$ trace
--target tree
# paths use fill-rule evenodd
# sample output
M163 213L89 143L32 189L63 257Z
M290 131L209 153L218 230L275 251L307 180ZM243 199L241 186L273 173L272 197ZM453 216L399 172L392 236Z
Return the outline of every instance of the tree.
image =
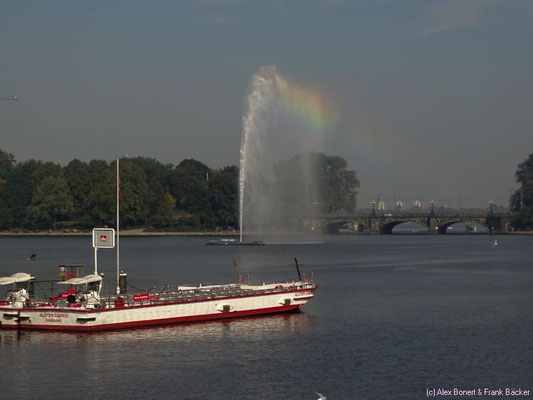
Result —
M168 227L172 224L173 210L175 206L176 201L172 195L167 192L164 195L157 204L154 211L151 215L151 223L153 227L159 228Z
M8 228L12 225L13 219L10 208L7 202L1 197L0 198L0 229L6 229Z
M279 197L279 206L285 215L284 219L294 216L302 217L318 213L325 214L333 214L340 211L349 212L355 212L357 190L360 185L355 172L347 168L347 162L339 156L331 156L318 152L310 152L297 155L290 159L279 163L274 167L275 191Z
M140 167L131 162L127 158L120 161L120 218L121 226L128 227L141 225L147 222L150 202L148 187L144 173ZM88 206L90 214L94 224L101 225L116 225L116 179L115 170L116 166L113 162L97 172L97 177L88 196Z
M91 170L90 185L90 190L87 199L88 213L91 224L95 226L110 225L114 224L116 209L116 203L115 199L116 193L116 179L113 169L106 164L105 169Z
M173 164L164 164L160 162L153 158L141 157L135 157L128 160L138 166L142 169L145 175L148 182L152 181L154 179L160 184L164 191L169 191L170 181L173 171Z
M11 226L13 219L9 205L7 201L5 200L3 191L8 178L12 173L15 168L16 163L13 155L6 152L0 149L0 229L5 229Z
M175 197L177 204L177 208L183 211L192 213L209 210L208 182L209 176L212 172L206 165L193 159L188 159L182 161L175 169L170 179L170 193Z
M356 176L355 172L347 169L347 162L342 158L338 156L327 156L322 153L318 153L318 167L316 171L320 185L320 197L322 201L321 211L330 214L342 210L349 213L355 212L357 190L360 184Z
M63 174L69 187L73 200L73 204L74 208L73 213L74 217L83 220L88 211L88 206L87 201L91 186L88 183L90 179L90 174L91 172L88 164L77 159L70 161L68 165L63 168Z
M16 164L15 159L13 155L4 151L0 149L0 181L3 181L7 179L7 177L15 167Z
M515 174L517 182L522 184L533 181L533 152L528 157L528 158L518 165L518 168Z
M67 218L73 209L73 203L67 183L63 177L50 176L42 179L36 188L32 198L32 202L28 208L28 219L35 225L43 224L47 226L51 226L56 230L57 222L60 218Z
M223 167L220 171L213 171L212 176L209 180L208 184L209 202L212 213L216 220L216 224L225 228L234 228L238 226L238 190L237 188L239 172L236 166Z
M6 181L3 185L0 197L4 200L7 205L12 226L22 226L27 219L26 216L27 209L32 200L32 195L35 185L33 174L40 162L33 160L29 160L23 163L18 164L8 173Z
M149 190L148 194L149 198L149 221L152 226L159 228L170 226L172 223L173 210L176 204L174 197L169 193L164 191L164 190L158 179L154 175L149 183Z
M120 175L121 179L120 192L120 200L121 214L120 212L121 223L125 226L132 226L141 225L147 222L149 217L150 195L145 175L142 169L129 159L123 159L120 163Z
M188 229L235 228L238 223L238 167L230 166L215 170L194 159L186 159L176 166L161 163L153 158L137 157L121 159L121 226L129 227L149 225L159 228ZM115 164L100 160L93 160L88 163L75 159L63 167L56 163L31 160L18 164L12 155L0 150L0 229L25 226L29 224L55 226L61 218L72 218L76 224L88 227L116 224L116 185ZM272 226L289 219L304 218L317 213L331 213L354 210L358 184L355 172L348 170L346 161L339 157L328 156L322 153L304 153L275 165L274 171L261 171L262 175L253 179L253 186L258 189L259 195L247 193L250 198L244 202L250 213L265 209L260 218L253 218L258 228Z
M36 186L45 178L50 177L63 177L63 171L62 167L58 164L51 162L39 162L33 172L33 179Z
M528 158L518 165L518 168L515 174L516 180L520 185L520 188L511 195L510 204L510 210L518 213L513 223L515 227L522 229L526 228L528 229L533 227L533 152L528 157Z

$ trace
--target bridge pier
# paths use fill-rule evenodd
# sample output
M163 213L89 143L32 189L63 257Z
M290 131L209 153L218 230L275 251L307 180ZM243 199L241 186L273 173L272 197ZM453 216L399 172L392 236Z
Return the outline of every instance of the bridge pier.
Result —
M440 220L434 217L429 216L427 219L426 225L428 226L428 233L431 234L437 234L441 233L439 231Z
M375 218L369 218L369 230L371 233L375 233L379 234L381 225L379 218L373 217Z

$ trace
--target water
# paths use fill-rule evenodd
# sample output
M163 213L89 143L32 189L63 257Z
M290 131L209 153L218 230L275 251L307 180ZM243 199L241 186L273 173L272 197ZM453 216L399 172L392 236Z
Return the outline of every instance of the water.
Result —
M245 210L244 206L245 192L250 200L254 202L253 207L259 215L255 215L252 220L257 221L258 217L262 219L266 210L268 203L266 198L267 192L265 188L259 189L262 181L257 174L265 174L272 165L264 165L263 150L263 143L269 131L274 124L272 110L277 97L276 92L277 73L275 67L264 67L252 77L245 103L245 109L242 121L242 131L239 170L239 220L240 240L241 244L243 240ZM249 186L247 192L244 190Z
M339 236L275 237L266 240L276 244L255 247L205 246L207 239L172 237L146 238L121 238L121 262L132 283L142 288L165 282L182 283L229 281L232 277L232 263L235 258L242 273L259 282L294 277L296 273L290 261L297 255L305 273L313 272L321 284L315 298L298 314L91 334L35 332L0 331L0 385L3 398L29 399L52 398L140 399L153 398L188 399L316 399L319 391L331 399L423 399L427 387L461 388L506 387L533 389L533 255L532 236L381 236ZM0 276L26 270L42 278L57 278L60 263L92 263L93 254L89 238L1 238ZM114 277L112 251L100 250L99 266L109 281ZM33 251L39 256L34 263L24 260ZM497 237L498 247L491 246Z

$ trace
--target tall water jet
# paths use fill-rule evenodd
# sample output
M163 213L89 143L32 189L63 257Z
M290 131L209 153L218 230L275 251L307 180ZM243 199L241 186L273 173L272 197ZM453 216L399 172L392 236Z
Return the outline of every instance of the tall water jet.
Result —
M260 140L260 134L262 129L266 128L265 116L270 108L270 102L273 97L273 92L275 89L275 81L277 72L275 66L261 67L258 73L253 75L249 88L249 92L245 101L245 110L242 120L242 130L240 154L239 173L239 219L240 241L242 244L243 234L244 204L244 194L249 168L251 168L249 159L254 155L259 156L251 153L259 151L259 146L255 143L251 144Z
M278 203L280 187L276 186L273 167L276 162L307 150L315 149L321 145L320 133L324 132L325 127L333 123L335 118L334 113L328 112L318 92L297 84L277 72L276 66L264 66L252 77L244 103L239 168L239 217L240 241L242 241L245 228L253 228L257 231L273 230L281 217ZM310 188L316 188L312 174L312 168L302 168L309 173L303 179L308 197L314 197ZM302 157L303 162L309 158ZM244 226L245 215L247 222ZM314 202L312 198L308 202Z

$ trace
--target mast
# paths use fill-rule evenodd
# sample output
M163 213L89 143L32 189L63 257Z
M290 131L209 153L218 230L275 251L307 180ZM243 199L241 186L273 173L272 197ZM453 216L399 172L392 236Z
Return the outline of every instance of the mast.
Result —
M302 281L302 278L299 266L298 261L296 257L294 257L295 265L296 267L299 280L300 281Z
M120 234L119 211L120 186L119 165L119 159L117 156L116 169L116 282L117 286L116 287L116 294L119 295L120 293L120 287L119 283L120 275L120 245L119 238Z

